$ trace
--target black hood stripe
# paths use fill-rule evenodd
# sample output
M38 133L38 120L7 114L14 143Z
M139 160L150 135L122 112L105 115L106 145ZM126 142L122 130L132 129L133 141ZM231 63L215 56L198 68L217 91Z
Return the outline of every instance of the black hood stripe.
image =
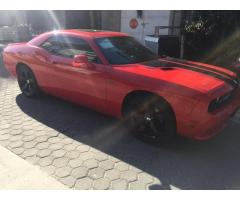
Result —
M181 68L197 72L211 76L227 83L231 85L235 88L239 87L238 86L238 80L236 83L236 80L232 78L228 78L224 76L217 73L215 73L211 71L205 70L202 68L193 66L188 64L184 64L177 62L165 60L159 59L161 60L155 60L144 62L142 64L147 66L158 67L173 67Z
M211 71L221 74L228 77L232 79L237 78L223 71L209 67L201 65L202 64L194 63L194 64L189 62L189 61L182 59L184 60L182 60L175 58L171 57L167 57L167 60L165 61L172 61L186 65L190 65L196 67L200 67L208 70ZM237 72L232 69L225 69L229 71L230 71L235 74L237 74L235 73Z

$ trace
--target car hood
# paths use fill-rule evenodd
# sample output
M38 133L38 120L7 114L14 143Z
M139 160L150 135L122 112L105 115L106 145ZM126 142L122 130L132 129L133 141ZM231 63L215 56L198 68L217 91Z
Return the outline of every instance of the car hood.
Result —
M121 71L127 72L139 75L142 77L146 77L160 80L180 86L182 86L205 93L211 94L221 90L228 91L239 86L239 82L234 72L227 69L211 65L195 62L166 57L141 63L125 65L118 66Z

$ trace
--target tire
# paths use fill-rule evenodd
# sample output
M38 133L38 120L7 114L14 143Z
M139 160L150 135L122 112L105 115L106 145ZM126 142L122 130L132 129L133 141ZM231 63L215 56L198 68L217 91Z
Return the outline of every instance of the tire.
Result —
M132 133L137 137L146 142L151 143L159 144L159 143L163 144L167 144L171 143L174 139L176 135L176 123L175 116L168 103L164 100L162 98L151 95L141 95L132 98L127 104L124 113L126 123L131 133Z
M30 68L24 65L23 65L17 68L17 76L18 84L20 89L24 95L31 98L33 97L37 97L41 95L41 92L35 77L33 73Z

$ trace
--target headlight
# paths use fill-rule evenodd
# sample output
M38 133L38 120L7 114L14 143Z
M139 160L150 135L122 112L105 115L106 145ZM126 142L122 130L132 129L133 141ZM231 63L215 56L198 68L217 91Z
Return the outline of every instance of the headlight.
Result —
M232 92L229 92L226 94L217 98L210 102L212 103L209 104L208 111L208 112L212 112L218 109L223 106L231 100L234 94L234 91L230 91Z

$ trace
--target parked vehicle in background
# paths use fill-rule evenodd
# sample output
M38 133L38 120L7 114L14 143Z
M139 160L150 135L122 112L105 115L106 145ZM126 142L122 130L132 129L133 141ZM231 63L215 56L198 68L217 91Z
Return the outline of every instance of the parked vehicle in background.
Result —
M29 27L25 25L20 25L22 26L0 26L0 42L3 43L16 42L23 41L27 41L32 38L31 33L30 35Z
M160 57L139 43L133 38L124 33L90 30L63 30L44 33L25 43L10 44L4 49L3 58L6 67L18 80L19 86L23 94L28 97L37 97L43 92L53 95L115 117L124 119L132 132L144 139L153 142L166 142L174 138L177 134L194 139L203 140L211 138L218 133L240 106L239 89L239 80L232 70L206 64L166 57Z

